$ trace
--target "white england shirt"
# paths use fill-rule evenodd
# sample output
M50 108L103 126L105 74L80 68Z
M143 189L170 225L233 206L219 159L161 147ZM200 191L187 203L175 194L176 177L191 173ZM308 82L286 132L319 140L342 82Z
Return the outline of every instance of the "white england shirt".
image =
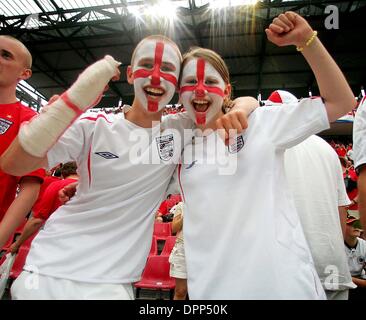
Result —
M184 114L165 117L161 125L150 128L141 128L125 119L123 114L111 115L101 114L83 116L69 128L48 154L49 167L69 161L76 161L80 178L76 195L65 205L60 207L47 221L44 228L33 241L26 263L25 270L33 271L44 275L66 279L94 283L127 283L138 281L146 262L152 238L154 215L161 202L182 151L181 132L184 128L192 127L192 121Z
M340 221L338 207L348 205L352 202L348 198L343 178L342 168L337 154L331 146L324 140L316 135L313 135L301 143L285 151L285 167L287 180L294 199L296 208L315 264L316 269L324 288L328 290L342 290L356 287L352 281L344 249L344 243Z
M303 100L297 104L260 108L256 109L248 119L248 129L236 139L236 144L226 147L216 132L204 138L196 137L194 144L185 147L182 166L179 171L179 181L185 203L184 231L189 295L191 299L325 299L325 295L313 263L296 210L287 187L284 166L284 150L299 143L312 134L330 128L325 108L320 98Z
M357 110L354 121L353 128L353 154L354 166L357 170L361 165L366 164L366 96L361 101Z

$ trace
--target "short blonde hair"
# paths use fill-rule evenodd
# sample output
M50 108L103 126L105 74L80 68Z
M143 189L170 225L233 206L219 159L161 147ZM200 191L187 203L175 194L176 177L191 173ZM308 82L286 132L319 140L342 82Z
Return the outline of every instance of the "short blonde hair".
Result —
M142 44L144 41L149 40L160 40L160 41L168 43L173 46L178 54L181 63L183 59L181 52L178 46L174 41L167 37L163 35L151 35L149 36L148 36L143 39L138 43L133 52L131 60L131 65L133 65L136 53L138 49Z

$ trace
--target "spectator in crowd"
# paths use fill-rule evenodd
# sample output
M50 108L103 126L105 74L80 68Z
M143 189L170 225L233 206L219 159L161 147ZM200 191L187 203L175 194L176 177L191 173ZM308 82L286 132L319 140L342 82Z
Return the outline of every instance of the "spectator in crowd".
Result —
M53 171L52 169L50 170L46 170L44 180L40 188L39 194L37 199L32 209L32 212L38 211L41 200L45 191L48 187L48 186L54 182L60 181L61 180L60 177L57 177L53 175Z
M348 211L352 216L354 211L358 211L358 193L357 182L358 178L353 166L351 162L347 160L346 156L343 158L339 158L342 167L343 173L344 184L345 184L348 196L351 202L349 206L348 207Z
M347 196L343 178L341 166L338 159L338 155L328 143L316 135L312 135L304 141L285 151L285 170L288 183L301 224L314 261L315 267L327 296L327 300L348 300L348 289L355 287L352 281L343 247L343 241L346 217L346 206L351 203ZM297 103L298 99L288 91L278 90L271 94L265 106L293 103ZM329 269L333 266L337 270Z
M329 122L334 121L354 107L354 96L342 73L305 19L293 12L286 12L273 20L266 32L270 41L279 46L296 45L309 64L317 80L322 98L306 98L295 104L278 107L258 108L250 115L248 130L233 139L228 148L218 140L214 119L222 113L222 107L228 99L230 92L229 73L220 56L210 50L199 48L193 49L183 57L180 96L189 116L194 120L199 129L192 144L185 146L181 166L178 172L182 196L184 200L184 237L188 282L188 293L191 299L324 299L325 295L315 269L309 248L297 213L288 192L283 162L285 150L298 144L313 134L329 128ZM219 171L224 159L233 171ZM258 231L264 236L258 238Z
M339 157L341 158L345 158L347 154L347 151L343 143L341 143L336 147L336 151Z
M59 191L63 188L71 183L77 182L78 178L77 171L77 167L75 162L69 162L62 165L61 172L62 180L59 179L48 186L41 199L37 208L33 211L33 215L27 222L20 237L11 245L10 250L12 253L16 253L21 245L29 238L35 234L50 216L61 204L59 197Z
M35 119L22 128L18 137L0 160L1 168L17 174L27 169L39 166L52 167L56 162L77 161L80 178L76 195L68 205L59 207L34 240L23 271L12 286L12 298L19 299L133 299L132 283L139 280L151 245L154 215L167 187L182 150L183 129L192 127L192 121L184 115L165 117L160 126L152 124L161 120L162 110L174 95L180 70L181 54L175 43L162 36L150 36L139 42L132 56L131 65L127 69L128 82L134 85L135 95L132 107L120 116L100 114L93 116L87 115L74 120L99 98L109 79L117 79L119 75L118 64L112 57L107 56L86 69L66 92ZM223 127L244 130L246 114L256 107L256 100L248 98L248 108L235 110L219 119L218 124ZM38 290L28 290L26 285L28 277L33 277L31 266L37 266ZM136 137L144 137L144 147L135 154L136 146Z
M160 222L164 222L164 217L169 213L168 202L171 196L171 194L168 194L166 199L161 203L156 213L155 217L156 221Z
M187 275L185 257L184 247L183 232L183 202L180 202L171 209L171 213L173 213L172 229L172 233L176 235L176 242L173 248L169 257L170 267L170 276L176 279L176 285L174 293L174 300L185 300L187 295Z
M352 142L348 144L347 149L347 158L353 161L353 147Z
M345 249L348 259L348 263L352 277L353 282L357 285L357 288L353 290L350 290L350 295L349 300L366 300L366 276L365 272L366 262L366 241L360 237L362 231L362 227L358 218L352 216L348 216L347 221L345 241Z
M355 117L353 128L353 146L354 166L356 171L358 175L358 207L360 218L360 222L364 227L366 224L366 163L366 96L360 102ZM362 236L365 238L365 235Z
M8 36L0 36L0 140L0 156L5 152L18 133L21 124L33 118L37 113L30 108L25 106L17 100L16 95L16 88L18 83L22 80L26 80L31 77L32 58L30 53L23 43L12 37ZM0 169L0 248L1 248L28 214L36 201L45 175L45 170L41 169L18 176L7 174ZM16 192L18 186L19 192L16 198Z

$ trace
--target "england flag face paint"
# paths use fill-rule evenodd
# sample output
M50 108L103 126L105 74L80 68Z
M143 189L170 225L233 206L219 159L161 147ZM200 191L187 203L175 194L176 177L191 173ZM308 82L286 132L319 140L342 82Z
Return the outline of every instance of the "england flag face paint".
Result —
M150 112L157 112L163 109L169 103L173 96L176 88L180 69L180 58L175 48L168 43L158 40L150 39L143 42L137 50L135 56L132 68L134 79L134 85L135 95L140 101L146 110Z
M187 110L188 115L199 125L205 125L211 122L222 108L223 100L225 95L224 91L226 86L224 81L218 71L208 62L200 58L199 59L195 58L190 60L184 67L182 71L182 76L180 92L181 100L184 106Z

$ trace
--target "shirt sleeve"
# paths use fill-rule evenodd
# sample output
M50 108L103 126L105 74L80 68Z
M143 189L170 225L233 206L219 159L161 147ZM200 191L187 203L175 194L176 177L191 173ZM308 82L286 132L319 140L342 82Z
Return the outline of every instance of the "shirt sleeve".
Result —
M19 177L19 182L25 177L34 177L39 179L41 184L42 183L43 183L46 175L46 171L45 170L41 168L24 175L21 177Z
M260 108L261 114L261 126L267 130L268 136L276 147L282 149L288 149L300 143L310 136L329 128L329 122L325 106L321 98L308 98L300 100L300 102L292 104L285 104L278 106L269 106Z
M20 123L22 123L26 121L30 121L31 119L37 115L38 115L38 113L29 107L25 107L21 109L20 116Z
M166 215L168 213L167 202L165 199L161 204L159 208L159 212L163 215Z
M366 164L366 96L361 101L356 113L353 126L353 154L354 166L358 172L359 166Z
M55 189L51 184L46 190L43 195L37 211L33 212L33 217L45 220L47 220L52 213L52 210L55 206L55 201L57 201L58 197L58 189Z
M78 164L81 163L84 158L88 154L95 123L96 122L83 119L79 119L70 126L56 143L47 153L48 162L49 170L55 166L60 163L63 163L71 161L76 161Z
M342 168L340 162L338 158L335 153L333 160L334 159L335 170L337 177L337 184L338 202L338 206L346 206L350 204L351 204L351 202L347 194L347 193L343 177L343 173Z

